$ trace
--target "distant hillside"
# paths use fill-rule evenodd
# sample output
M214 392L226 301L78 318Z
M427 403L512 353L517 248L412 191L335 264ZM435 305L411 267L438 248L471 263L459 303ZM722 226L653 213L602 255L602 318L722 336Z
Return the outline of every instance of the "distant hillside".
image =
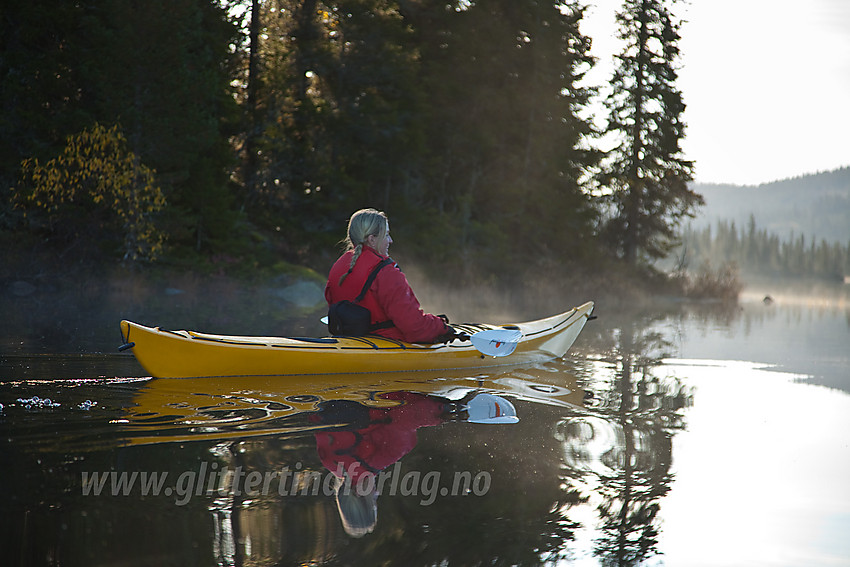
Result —
M753 186L743 186L716 184L695 184L693 189L705 197L706 203L692 223L697 229L707 225L716 226L718 220L733 220L739 228L746 225L751 214L755 216L756 226L785 239L793 230L794 235L804 234L807 239L814 238L845 244L850 242L850 166L832 171L815 174Z

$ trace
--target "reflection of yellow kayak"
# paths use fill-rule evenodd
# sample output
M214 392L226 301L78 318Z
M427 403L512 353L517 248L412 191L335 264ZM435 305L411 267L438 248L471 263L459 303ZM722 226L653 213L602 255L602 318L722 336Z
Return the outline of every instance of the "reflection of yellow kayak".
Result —
M189 331L170 331L147 327L127 321L121 321L122 334L140 364L154 377L250 376L348 373L403 372L419 370L470 368L536 363L563 356L573 343L592 312L593 302L588 302L567 312L541 320L504 326L486 325L457 325L457 329L470 334L489 329L518 329L523 335L513 354L503 358L486 357L467 341L432 344L413 344L377 337L345 337L316 339L211 335Z
M577 384L577 379L557 361L519 369L491 369L482 373L460 370L362 375L354 384L346 375L294 376L284 382L273 376L213 377L182 379L163 378L151 380L138 391L126 416L127 444L141 444L199 440L210 440L296 433L315 427L291 419L304 412L316 411L321 403L330 400L349 400L371 407L390 407L400 402L379 397L382 392L408 391L455 399L472 390L508 396L512 399L572 408L582 407L585 393Z

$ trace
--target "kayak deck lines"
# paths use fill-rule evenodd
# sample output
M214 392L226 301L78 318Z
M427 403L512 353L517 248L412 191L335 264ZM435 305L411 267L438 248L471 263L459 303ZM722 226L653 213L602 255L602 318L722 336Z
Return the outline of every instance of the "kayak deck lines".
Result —
M572 313L576 312L579 308L572 308L574 309L567 313L571 315L553 326L552 329L556 329L563 325L567 324L567 328L571 326L581 319L572 319ZM539 331L526 334L527 337L533 337L539 335L548 331L548 329L542 329ZM585 314L585 322L586 320L589 314Z

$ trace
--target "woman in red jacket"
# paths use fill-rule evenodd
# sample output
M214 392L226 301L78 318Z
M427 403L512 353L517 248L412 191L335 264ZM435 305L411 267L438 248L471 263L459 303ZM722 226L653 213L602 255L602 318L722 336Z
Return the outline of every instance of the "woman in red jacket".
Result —
M453 333L445 316L424 313L406 278L397 265L389 259L388 252L392 239L389 233L388 219L384 213L371 209L362 209L351 215L346 240L347 250L336 262L331 269L325 291L326 300L330 306L346 300L367 308L371 315L370 333L407 342L434 342L442 336ZM360 301L355 301L375 268L379 268L373 281Z

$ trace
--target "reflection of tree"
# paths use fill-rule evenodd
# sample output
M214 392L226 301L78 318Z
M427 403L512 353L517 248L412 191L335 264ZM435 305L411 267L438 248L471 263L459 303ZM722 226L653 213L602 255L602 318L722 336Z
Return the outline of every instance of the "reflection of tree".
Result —
M682 410L690 404L690 397L679 379L657 377L652 371L667 345L658 334L637 332L635 325L627 324L614 334L616 343L610 380L606 385L603 376L596 376L596 381L602 389L597 396L597 410L594 415L563 421L559 428L559 436L565 443L568 478L582 479L601 501L597 507L601 533L595 542L595 551L605 565L636 565L656 553L659 530L657 516L662 498L668 493L671 481L672 437L675 431L683 428Z

